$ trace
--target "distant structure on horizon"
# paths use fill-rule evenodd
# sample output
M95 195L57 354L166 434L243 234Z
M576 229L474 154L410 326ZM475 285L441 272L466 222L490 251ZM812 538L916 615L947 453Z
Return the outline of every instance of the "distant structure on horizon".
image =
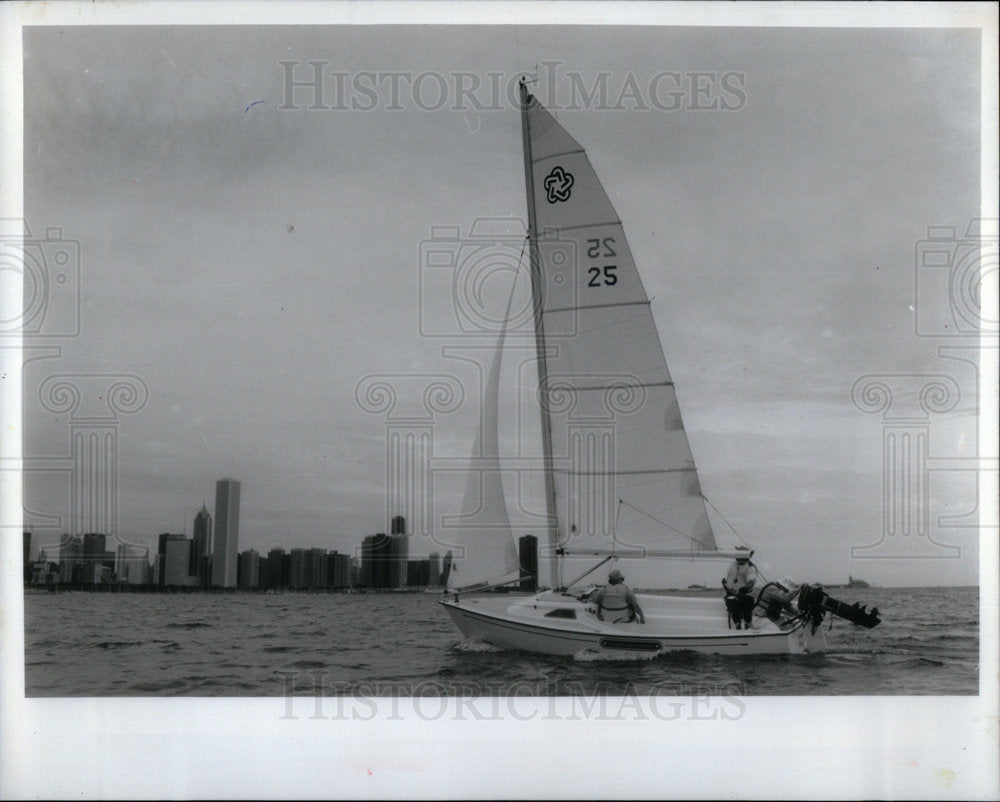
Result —
M153 580L152 569L149 563L149 547L145 546L123 544L118 546L116 555L115 572L117 580L123 584L134 585L141 585L152 584Z
M211 579L211 556L212 518L204 504L194 519L193 532L193 543L191 549L191 560L189 568L189 574L198 578L198 587L208 587Z
M238 563L238 586L242 589L254 589L260 587L260 557L258 552L253 549L240 553Z
M399 515L392 517L389 544L389 552L388 556L389 566L388 587L398 589L405 589L408 584L408 571L409 541L406 531L405 517Z
M212 587L235 588L237 584L238 562L238 541L240 494L240 481L226 478L217 481L216 492L214 546L212 561L212 578L211 583Z
M163 533L158 536L157 569L158 583L163 586L176 587L198 587L198 578L189 573L193 543L182 534Z

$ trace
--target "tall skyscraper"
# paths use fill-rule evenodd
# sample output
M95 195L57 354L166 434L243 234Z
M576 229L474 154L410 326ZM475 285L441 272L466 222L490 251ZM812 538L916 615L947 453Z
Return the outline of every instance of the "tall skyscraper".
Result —
M389 574L387 586L396 589L403 589L407 586L408 540L405 531L405 520L403 516L397 515L392 518L391 525L391 532L389 548Z
M237 568L240 492L240 482L232 479L222 479L217 482L216 493L214 547L212 563L212 587L234 588L237 582Z
M191 563L189 569L190 574L199 578L199 585L204 587L209 584L208 568L210 563L211 549L212 518L204 504L194 519L191 557Z

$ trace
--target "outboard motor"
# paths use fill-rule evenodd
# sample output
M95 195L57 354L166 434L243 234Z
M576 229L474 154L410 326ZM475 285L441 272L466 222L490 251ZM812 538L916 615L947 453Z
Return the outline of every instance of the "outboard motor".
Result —
M835 599L828 594L819 586L811 586L805 583L800 589L797 603L800 611L806 614L812 625L813 633L818 628L827 612L850 621L854 623L870 629L881 623L878 610L875 606L869 611L859 603L851 605Z

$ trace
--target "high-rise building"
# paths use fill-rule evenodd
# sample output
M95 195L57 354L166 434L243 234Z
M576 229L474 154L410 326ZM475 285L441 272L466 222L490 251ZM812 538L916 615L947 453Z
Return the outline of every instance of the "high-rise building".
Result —
M430 563L428 559L422 559L418 560L409 560L407 563L407 586L412 587L425 587L429 585L429 571Z
M326 555L327 577L327 587L338 588L346 588L351 586L351 559L349 555L334 551Z
M259 587L259 565L260 561L259 554L256 550L250 549L239 554L239 570L240 578L239 587L246 589L253 589Z
M165 569L166 565L166 553L167 543L170 541L185 540L185 536L181 534L162 533L158 536L156 557L154 563L155 583L159 585L166 585Z
M123 545L118 546L115 564L115 571L116 577L119 582L131 585L141 585L149 583L149 550L147 546Z
M306 582L308 587L321 588L326 586L326 550L318 548L312 548L307 551L306 556Z
M78 536L63 534L60 541L59 554L59 583L80 583L84 581L83 555L83 540Z
M385 588L390 587L390 546L391 538L383 533L364 537L362 548L362 586L372 588Z
M428 585L433 586L437 586L441 584L441 578L440 555L432 552L429 556L428 581Z
M521 578L520 583L520 590L530 592L537 592L538 566L537 539L534 535L525 535L519 538L519 557Z
M199 585L207 587L211 580L208 571L211 553L212 518L204 504L201 509L196 515L193 526L193 544L191 552L191 564L189 570L190 575L199 577Z
M198 587L198 577L189 574L190 559L193 542L182 534L168 534L160 536L163 548L161 562L162 582L163 586L184 587Z
M96 583L101 581L102 565L105 556L106 534L88 533L83 535L83 549L82 553L83 565L83 581L87 583Z
M240 496L240 482L232 479L222 479L217 481L216 492L215 517L214 546L212 564L212 587L232 588L236 587Z
M290 587L291 579L291 555L289 554L282 553L280 564L280 586L284 588Z
M397 515L392 518L391 525L391 533L389 547L389 574L387 586L396 589L404 589L407 585L407 568L409 544L405 529L405 520L403 516Z
M266 570L264 584L267 588L276 589L288 586L282 580L282 561L285 554L284 550L280 548L273 548L268 553Z
M293 589L303 589L307 587L306 576L306 550L301 548L291 549L290 558L291 558L289 587Z

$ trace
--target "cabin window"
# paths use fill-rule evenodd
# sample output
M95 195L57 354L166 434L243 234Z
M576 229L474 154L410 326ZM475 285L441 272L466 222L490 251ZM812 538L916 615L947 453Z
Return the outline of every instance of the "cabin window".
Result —
M554 609L545 614L545 617L561 618L572 619L576 619L576 610L569 608L557 608L559 609Z

